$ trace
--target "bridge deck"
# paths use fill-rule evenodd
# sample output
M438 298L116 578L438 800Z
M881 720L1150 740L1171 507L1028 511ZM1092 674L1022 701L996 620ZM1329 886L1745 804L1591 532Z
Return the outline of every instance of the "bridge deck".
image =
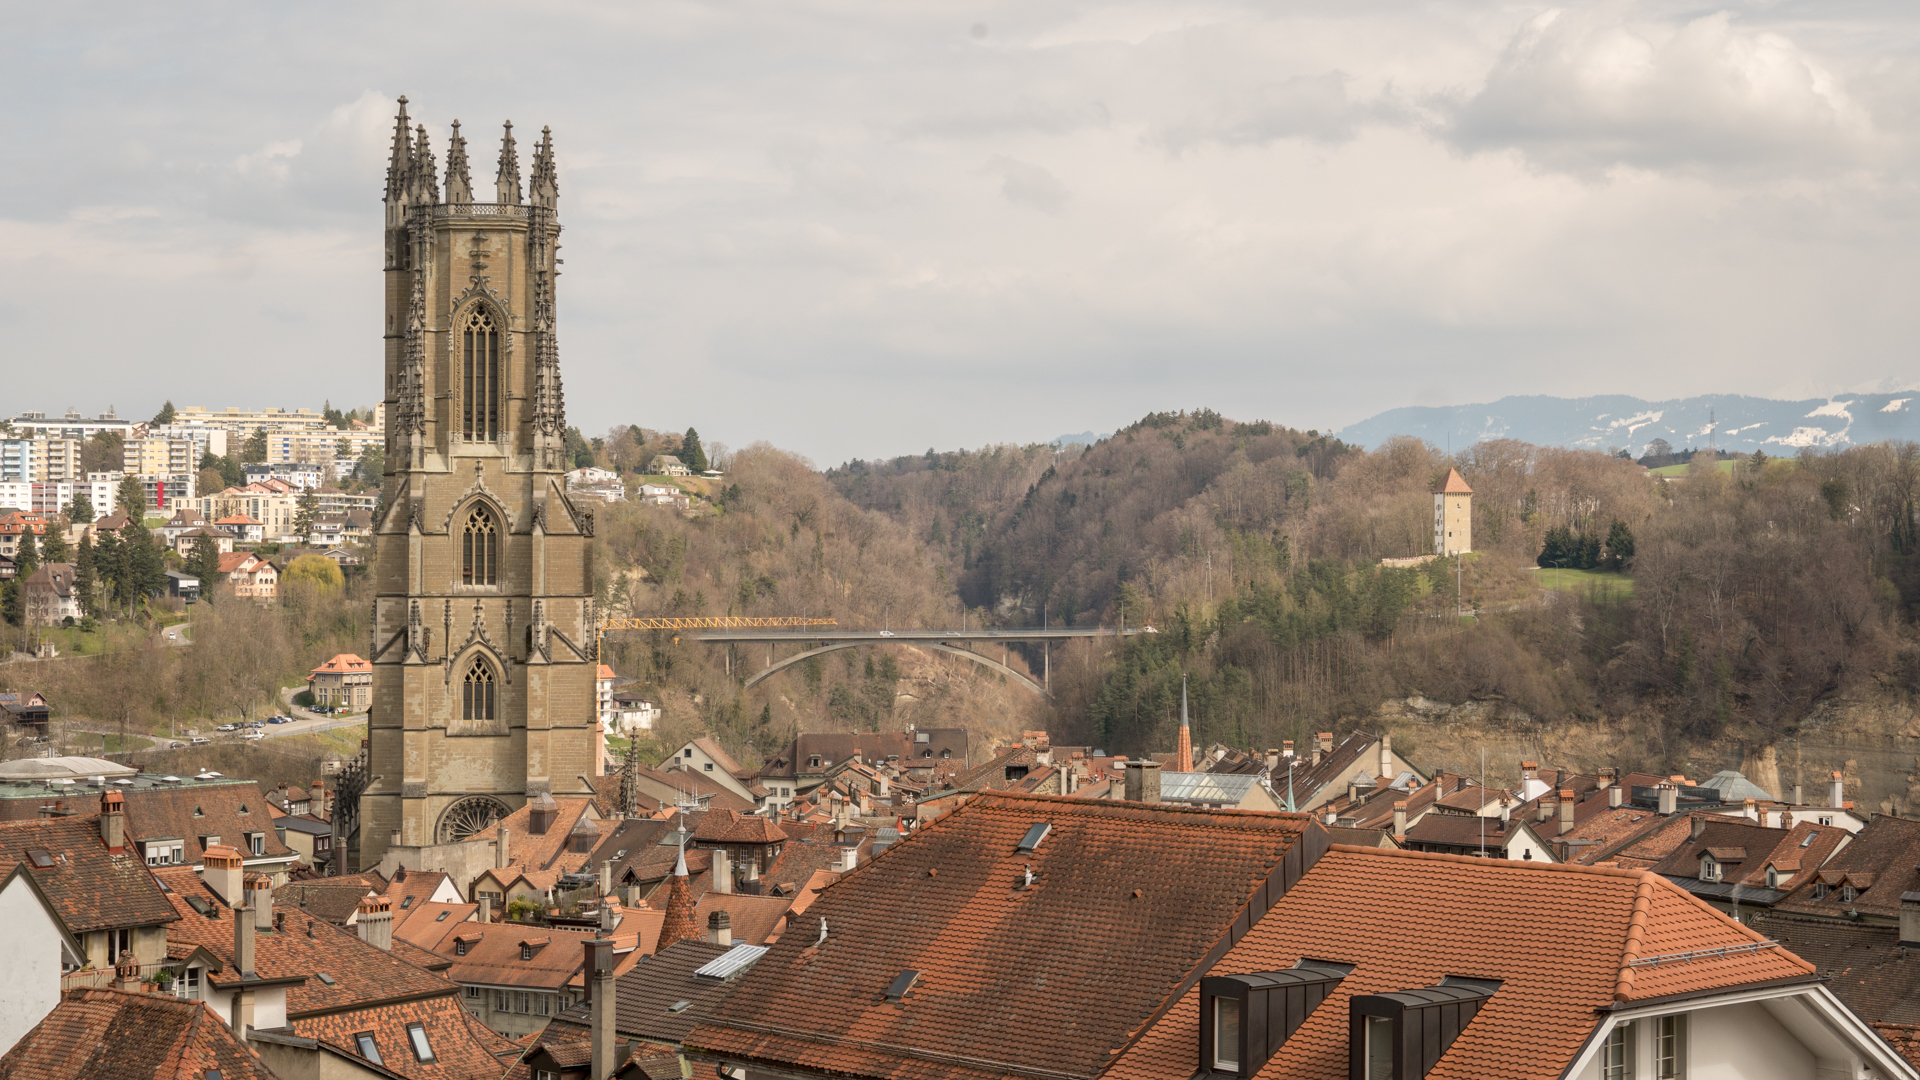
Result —
M1125 636L1157 632L1149 628L1130 628L1123 631L1116 628L1097 627L1093 628L1043 628L972 630L802 630L778 631L743 629L716 629L691 632L696 640L707 642L795 643L916 641L933 642L974 641L1044 641L1083 638Z

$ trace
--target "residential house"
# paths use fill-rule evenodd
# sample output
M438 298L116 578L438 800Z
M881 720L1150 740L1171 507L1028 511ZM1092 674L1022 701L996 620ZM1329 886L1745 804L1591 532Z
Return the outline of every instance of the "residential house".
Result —
M75 588L77 569L72 563L57 562L44 564L20 583L21 599L27 621L32 625L51 626L63 624L68 619L78 620L83 614L79 593Z
M629 738L638 733L652 730L660 714L658 706L638 691L615 691L610 694L611 713L606 719L608 732L619 732Z
M1089 1077L1110 1064L1119 1048L1246 929L1249 894L1261 909L1324 855L1326 835L1307 817L983 792L821 894L683 1042L696 1071L745 1066L787 1077L937 1075L951 1079L1016 1076ZM1090 957L1119 958L1125 977L1113 978L1114 965ZM1073 949L1058 948L1061 932L1073 935Z
M637 501L646 505L676 506L683 509L690 507L690 497L683 491L674 485L641 484L637 493Z
M235 538L231 532L209 526L204 526L180 533L171 543L174 550L184 558L191 556L201 538L209 539L220 554L232 553Z
M597 485L614 484L619 482L619 475L612 470L591 466L571 470L565 474L565 481L570 492L576 485Z
M1920 892L1920 821L1885 815L1873 815L1866 826L1812 874L1803 876L1788 896L1773 905L1780 912L1806 917L1855 921L1866 925L1903 926L1904 894ZM1915 940L1920 941L1920 926L1915 927Z
M1377 777L1397 778L1409 772L1422 778L1426 775L1391 749L1391 734L1376 735L1357 731L1350 734L1336 746L1331 732L1317 733L1315 749L1309 759L1290 759L1288 767L1270 777L1274 790L1284 792L1291 789L1294 807L1303 811L1311 811L1346 792L1351 784L1372 788Z
M0 516L0 556L12 558L18 555L22 539L28 533L34 534L36 546L42 546L47 526L46 516L26 510L17 509Z
M212 527L212 521L190 508L182 507L158 531L168 546L174 546L181 536L199 529Z
M750 789L754 773L744 768L734 759L709 735L688 741L670 754L660 765L667 772L697 772L749 802L757 802L756 796Z
M215 527L227 532L239 541L250 543L259 543L265 540L265 524L251 516L244 514L230 514L215 521Z
M167 584L167 595L172 598L181 600L186 604L198 603L201 585L200 578L196 575L177 570L166 570Z
M277 594L278 569L273 563L251 552L240 551L223 554L220 558L218 573L232 588L235 596L266 600L273 599Z
M604 664L598 664L596 672L596 711L604 724L610 724L613 719L613 694L617 676L611 666Z
M157 971L168 960L168 924L174 921L172 909L128 843L124 831L123 800L115 790L100 796L99 813L0 822L0 879L12 874L16 867L25 867L58 916L62 928L79 946L81 970L67 972L67 985L103 985L112 979L117 965L133 964L141 977Z
M431 952L447 952L445 948L451 936L467 925L478 921L480 906L476 904L422 900L403 916L396 916L394 931L395 938Z
M50 718L50 704L43 694L36 692L0 691L0 718L44 734Z
M803 733L776 755L760 771L758 780L769 789L769 798L790 801L803 796L826 780L836 762L856 758L870 764L891 762L904 771L932 775L937 765L958 762L963 770L969 761L968 732L963 728L911 729L901 732Z
M762 875L773 867L790 837L778 822L768 817L715 808L702 815L689 836L689 843L695 848L717 852L713 866L713 888L724 893L739 891L743 886L755 892Z
M241 873L229 857L210 859L202 875L177 866L156 871L180 917L171 934L213 955L219 966L206 975L207 995L216 1012L237 1029L266 1028L262 1054L291 1056L304 1045L297 1041L268 1049L274 1036L326 1043L410 1080L498 1077L518 1049L471 1019L461 1005L462 987L445 977L446 959L393 938L391 902L380 895L363 897L351 932L303 911L280 908L266 876Z
M1411 826L1388 831L1399 846L1416 851L1526 861L1555 862L1551 845L1522 817L1490 818L1474 815L1430 813Z
M319 553L343 567L363 565L365 558L360 549L332 546Z
M465 1010L487 1028L515 1039L539 1031L569 1003L566 990L569 979L584 963L583 935L553 928L515 923L477 923L464 924L446 938L442 954L452 959L446 975L462 985L462 1003Z
M206 851L216 846L230 846L240 851L246 871L262 873L281 884L299 855L283 841L270 804L257 781L204 774L193 779L142 774L112 784L125 797L127 841L149 867L201 866Z
M43 1078L111 1077L128 1080L283 1080L246 1042L199 1001L115 988L76 988L69 992L0 1058L0 1080L39 1080ZM351 1071L326 1074L346 1078L373 1074Z
M344 653L333 657L310 672L308 680L309 692L315 705L321 708L349 712L364 712L370 707L371 698L372 665L356 654Z
M1708 813L1689 814L1690 837L1652 869L1716 909L1745 920L1786 898L1800 882L1811 881L1831 855L1852 838L1842 829L1804 821L1789 828L1770 828L1755 821Z
M372 536L371 512L362 510L353 510L338 514L319 514L313 519L309 534L303 541L318 546L331 546L346 543L366 543Z
M269 479L226 488L219 492L201 495L188 503L188 507L203 516L213 519L217 526L226 527L222 523L231 518L243 516L260 523L263 538L299 542L300 538L293 534L293 525L298 512L299 488L281 479Z
M615 822L604 820L590 797L541 795L500 820L495 827L496 842L495 867L480 874L468 885L471 902L488 901L494 910L504 912L512 901L519 898L544 907L552 899L563 876L591 870L590 858L604 834L614 831Z
M102 536L109 533L117 534L129 524L130 520L126 514L117 511L97 518L89 528L92 539L97 544Z
M611 484L570 486L567 493L570 499L576 501L589 500L612 504L626 501L626 491L620 483Z
M675 456L669 455L657 455L650 461L647 472L651 475L678 476L690 476L692 471Z
M318 514L345 514L355 511L363 511L370 517L378 507L379 493L375 490L353 493L330 487L322 487L316 493Z
M11 1046L60 1002L64 973L87 963L84 951L77 939L68 931L51 898L41 886L26 863L18 863L0 881L0 924L7 927L6 935L0 935L0 969L8 976L0 982L0 1046Z
M281 841L296 854L299 863L308 867L322 867L330 865L333 857L333 827L330 822L305 814L277 817L274 826Z

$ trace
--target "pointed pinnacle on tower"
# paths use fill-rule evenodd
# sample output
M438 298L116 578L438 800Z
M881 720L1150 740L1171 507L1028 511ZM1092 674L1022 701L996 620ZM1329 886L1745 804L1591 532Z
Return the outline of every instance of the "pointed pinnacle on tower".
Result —
M430 205L439 203L438 178L435 157L430 147L430 142L426 127L422 124L416 127L413 174L416 186L416 205Z
M557 178L550 127L542 127L542 139L537 148L530 177L530 201L535 205L552 209L557 203Z
M1182 673L1181 712L1177 751L1178 771L1189 771L1193 768L1191 736L1188 710L1187 675Z
M403 94L398 100L398 109L387 178L387 201L392 202L396 196L405 194L413 154L408 114L406 109L407 99Z
M460 133L460 123L457 119L452 122L452 133L449 144L446 180L446 199L449 204L463 205L473 203L470 173L466 151L466 142Z
M505 122L496 181L497 193L496 202L505 205L519 205L521 201L521 182L515 142L512 133L513 123L509 120Z

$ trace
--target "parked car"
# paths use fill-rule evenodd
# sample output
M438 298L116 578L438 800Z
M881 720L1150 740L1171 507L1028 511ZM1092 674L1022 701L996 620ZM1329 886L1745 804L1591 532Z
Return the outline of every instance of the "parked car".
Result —
M238 730L239 725L235 723L227 723L217 727L216 731L224 733L229 733Z
M255 728L247 731L242 737L247 740L254 741L261 740L266 737L263 729Z
M243 726L252 729L259 729L264 726L264 722L259 719L252 719L245 722Z
M211 743L211 738L203 736L193 736L190 741L192 745L196 746L207 745Z
M177 741L172 741L169 748L174 749L184 748L187 744Z
M284 715L276 715L268 719L268 723L273 724L285 724L293 722L293 717Z

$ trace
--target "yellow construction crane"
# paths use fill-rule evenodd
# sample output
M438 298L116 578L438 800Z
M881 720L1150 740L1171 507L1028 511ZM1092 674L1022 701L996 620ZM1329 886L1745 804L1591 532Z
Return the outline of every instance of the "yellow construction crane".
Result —
M836 620L830 617L773 617L709 616L705 617L649 618L607 618L602 621L596 635L596 664L601 660L601 642L607 632L617 631L668 630L677 632L682 630L703 629L732 629L836 626Z

